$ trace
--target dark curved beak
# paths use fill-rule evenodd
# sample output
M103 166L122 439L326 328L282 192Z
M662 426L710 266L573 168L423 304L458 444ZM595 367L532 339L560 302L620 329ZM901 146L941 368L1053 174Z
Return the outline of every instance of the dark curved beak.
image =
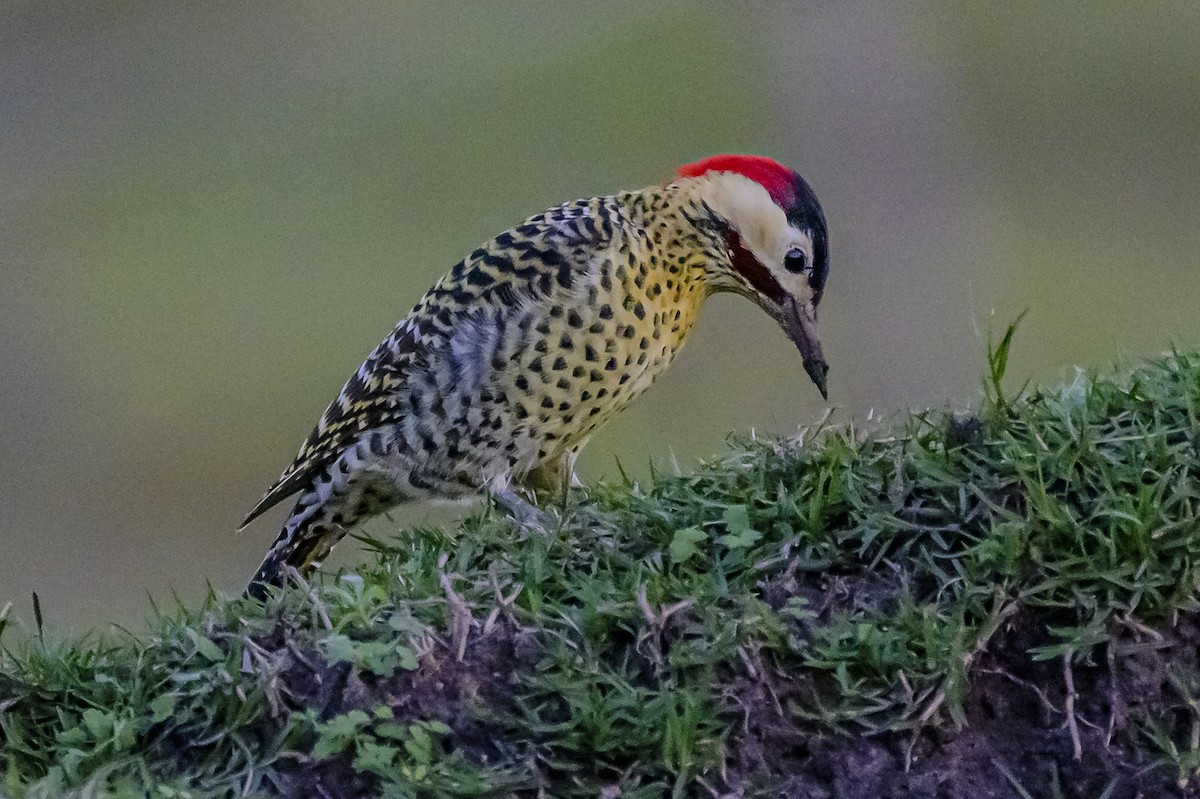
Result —
M781 324L787 334L796 345L801 353L804 369L824 399L828 399L826 383L829 368L824 358L817 330L815 308L811 303L801 304L789 297L783 304Z

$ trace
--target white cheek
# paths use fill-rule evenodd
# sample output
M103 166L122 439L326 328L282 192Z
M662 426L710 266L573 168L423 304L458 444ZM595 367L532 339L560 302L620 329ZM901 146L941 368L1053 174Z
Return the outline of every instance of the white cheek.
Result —
M772 265L781 264L792 247L794 238L790 233L790 229L782 212L775 207L771 207L774 212L765 214L760 223L754 227L749 246L762 263Z
M792 278L796 277L782 268L786 256L792 247L792 237L787 234L788 228L782 212L778 212L783 224L777 224L772 215L766 213L760 223L753 225L749 231L742 231L743 244L771 273L785 288L791 289Z

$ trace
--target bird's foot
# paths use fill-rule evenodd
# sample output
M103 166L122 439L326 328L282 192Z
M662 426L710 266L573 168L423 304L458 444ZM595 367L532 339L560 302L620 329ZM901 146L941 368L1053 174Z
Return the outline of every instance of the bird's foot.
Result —
M553 517L530 502L511 489L493 492L493 496L520 528L531 530L545 537L550 537L550 530L556 527Z

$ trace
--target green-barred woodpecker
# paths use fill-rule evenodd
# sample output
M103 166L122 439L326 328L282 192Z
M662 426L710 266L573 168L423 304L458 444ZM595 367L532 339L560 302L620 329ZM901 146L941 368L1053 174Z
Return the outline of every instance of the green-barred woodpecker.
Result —
M244 521L244 526L286 497L299 493L293 509L247 590L261 598L267 585L283 583L290 566L307 575L353 526L400 503L425 498L455 499L489 492L517 515L534 509L518 493L521 489L566 489L577 454L592 435L651 385L673 360L692 329L706 297L727 290L751 299L777 322L800 350L805 370L825 397L827 368L817 334L816 314L829 270L828 231L822 208L808 183L793 170L760 156L718 155L680 168L674 182L556 206L493 238L452 267L368 357L329 406L295 458Z

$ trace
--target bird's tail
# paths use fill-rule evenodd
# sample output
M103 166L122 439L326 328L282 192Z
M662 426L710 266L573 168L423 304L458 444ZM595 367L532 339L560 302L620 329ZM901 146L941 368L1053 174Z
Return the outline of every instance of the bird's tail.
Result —
M332 503L324 503L313 489L302 493L282 529L246 590L246 596L260 600L264 599L269 587L283 585L293 568L302 576L306 577L318 568L337 542L346 534L348 528L340 514L333 512Z

